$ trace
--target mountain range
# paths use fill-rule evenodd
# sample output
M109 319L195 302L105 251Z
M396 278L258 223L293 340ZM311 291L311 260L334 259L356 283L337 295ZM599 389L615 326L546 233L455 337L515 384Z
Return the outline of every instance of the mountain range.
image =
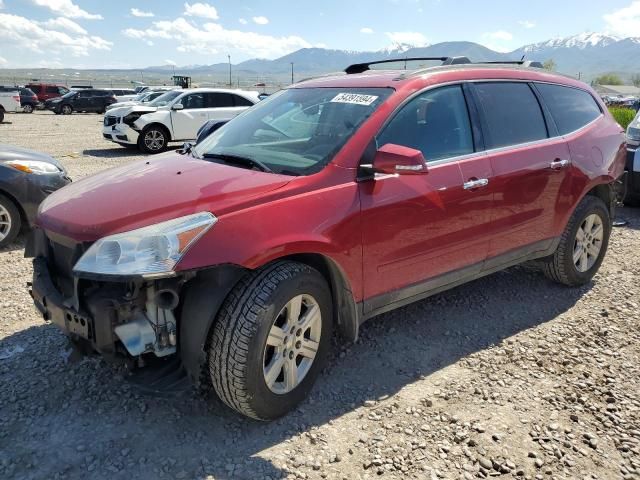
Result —
M397 45L378 51L365 52L319 48L304 48L274 60L252 59L232 66L235 75L270 75L283 76L290 73L293 64L297 78L303 75L343 70L349 64L382 59L413 57L446 56L466 56L473 61L519 60L523 57L529 60L541 61L554 60L557 71L588 79L604 73L617 73L626 78L634 73L640 73L640 37L621 38L599 33L583 33L578 35L562 38L558 38L523 46L511 52L497 52L474 42L460 41L444 42L426 46ZM222 74L230 70L227 62L209 65L193 65L182 67L175 67L168 65L145 68L150 72L166 72L174 69L182 74Z

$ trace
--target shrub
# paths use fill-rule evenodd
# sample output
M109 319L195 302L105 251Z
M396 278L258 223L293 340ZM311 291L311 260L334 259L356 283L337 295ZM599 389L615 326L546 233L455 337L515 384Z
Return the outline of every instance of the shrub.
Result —
M625 129L626 129L633 120L636 114L636 113L633 109L618 107L610 107L609 110L613 116L616 121Z

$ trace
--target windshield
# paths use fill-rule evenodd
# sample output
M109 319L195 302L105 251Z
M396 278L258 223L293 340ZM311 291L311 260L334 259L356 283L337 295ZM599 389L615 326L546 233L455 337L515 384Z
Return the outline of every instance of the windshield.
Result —
M70 98L76 95L78 93L75 91L69 91L69 92L62 96L61 98Z
M295 88L279 92L258 103L212 134L194 148L194 155L200 157L231 156L248 158L260 162L276 173L295 175L307 175L320 171L365 121L394 90L388 88Z
M169 103L182 93L182 91L169 91L161 95L151 102L150 101L149 106L156 107L161 107L166 105Z

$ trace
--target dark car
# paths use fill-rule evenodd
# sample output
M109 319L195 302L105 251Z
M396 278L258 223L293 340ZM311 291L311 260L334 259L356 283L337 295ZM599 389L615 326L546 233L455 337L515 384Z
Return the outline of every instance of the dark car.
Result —
M49 194L71 182L64 168L57 160L46 154L0 143L0 247L7 245L15 239L23 225L32 225L36 216L39 205Z
M101 114L105 112L107 106L117 102L116 97L112 91L108 90L90 89L84 90L72 91L61 97L46 101L45 108L52 111L57 114L67 115L76 112L93 112Z
M20 96L20 103L22 108L25 113L32 113L36 107L38 103L38 97L33 91L28 88L22 87L0 86L0 92L9 92L18 91Z
M286 414L308 395L331 348L333 328L352 341L369 318L520 263L536 259L549 279L573 288L590 283L606 255L615 200L614 187L624 170L624 136L621 128L588 84L540 69L514 65L453 64L454 58L437 67L404 70L402 58L396 71L370 69L370 64L352 65L344 73L294 84L241 113L193 147L117 167L72 184L43 201L26 255L34 257L33 300L43 317L59 326L81 348L136 367L164 361L181 365L196 384L210 385L224 403L249 417L266 420ZM576 297L589 290L584 288L566 295Z

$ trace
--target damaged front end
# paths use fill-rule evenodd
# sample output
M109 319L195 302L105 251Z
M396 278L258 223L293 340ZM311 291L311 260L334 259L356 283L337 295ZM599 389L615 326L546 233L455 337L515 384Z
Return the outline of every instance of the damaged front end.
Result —
M34 274L30 292L37 308L45 319L57 325L79 346L86 351L94 351L114 360L135 360L138 365L148 353L161 358L176 353L178 324L176 316L182 288L191 275L183 275L168 279L151 280L137 279L120 279L112 281L93 280L69 275L70 269L60 267L65 258L74 258L73 253L66 255L59 253L69 249L48 240L41 230L34 231L37 243L44 245L34 256Z

